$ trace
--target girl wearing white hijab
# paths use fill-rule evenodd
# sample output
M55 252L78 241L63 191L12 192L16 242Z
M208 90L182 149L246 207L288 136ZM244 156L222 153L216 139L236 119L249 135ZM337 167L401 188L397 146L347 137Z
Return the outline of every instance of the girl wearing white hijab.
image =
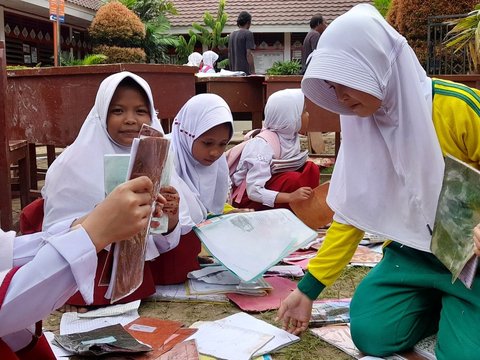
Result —
M283 302L278 314L285 327L298 334L308 326L313 301L325 287L331 285L351 258L365 230L392 240L385 246L383 259L357 287L350 309L352 339L364 354L382 356L409 349L424 337L438 331L436 359L478 359L480 320L480 286L477 274L471 290L459 282L452 284L452 275L430 251L431 233L443 177L444 163L441 152L448 152L478 168L480 163L480 149L478 145L480 112L480 92L460 84L428 78L406 40L386 22L374 7L365 4L356 6L332 22L322 35L302 82L302 89L306 96L318 105L341 115L342 143L333 174L327 201L336 214L317 257L310 261L307 273L293 293Z
M44 200L44 211L43 230L48 231L54 224L65 223L69 226L89 212L105 198L104 179L104 154L129 154L132 140L137 136L142 124L146 123L163 132L162 128L157 118L150 87L144 79L130 72L120 72L107 77L100 85L95 102L76 139L54 162L48 170L42 193ZM169 234L150 236L147 242L146 261L158 257L160 252L168 251L178 244L181 230L177 219L172 218L169 222ZM121 301L127 302L147 296L155 289L148 266L146 265L144 283L136 292ZM104 297L106 287L96 287L92 305L108 304L109 300ZM76 295L66 303L74 305L85 305L83 299ZM105 262L107 252L103 251L99 253L99 263ZM170 187L168 196L178 199L175 188ZM98 266L97 276L101 274L102 266Z
M197 52L194 52L188 56L188 61L186 65L189 66L195 66L199 67L201 63L203 58L201 54Z
M200 69L199 72L204 73L215 73L215 71L214 67L215 63L219 57L219 55L214 52L210 50L203 52L203 58L202 62L203 64Z
M226 102L216 94L201 94L193 97L182 107L174 120L171 136L171 150L175 155L174 161L176 172L180 179L179 190L189 209L189 214L185 216L180 215L180 222L188 232L182 232L182 237L179 244L175 249L163 254L154 262L155 266L154 274L156 283L167 284L180 283L186 280L188 272L199 269L198 255L201 250L201 243L191 228L206 219L209 214L216 215L223 213L228 191L228 169L224 153L225 149L233 134L233 120L231 112Z
M273 175L271 174L271 165L275 155L273 146L262 136L260 131L260 135L255 137L247 142L242 152L236 170L231 177L234 191L246 180L246 191L238 202L234 198L234 206L262 210L277 207L289 208L288 203L299 200L307 199L312 195L312 189L319 185L319 168L309 160L296 171L289 171ZM304 109L304 96L301 89L286 89L274 93L268 99L265 109L264 129L269 130L278 136L280 148L279 159L287 160L294 157L300 153L300 146L299 133L303 132L308 123L308 113Z

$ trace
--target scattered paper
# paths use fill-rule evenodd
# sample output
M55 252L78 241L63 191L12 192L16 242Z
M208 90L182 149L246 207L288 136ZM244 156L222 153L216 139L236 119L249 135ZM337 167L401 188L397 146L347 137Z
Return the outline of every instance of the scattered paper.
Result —
M255 331L250 329L246 329L216 322L202 322L198 327L198 331L187 340L195 339L197 343L198 351L202 354L213 356L220 359L239 360L250 360L254 353L255 353L267 343L272 340L274 336Z
M184 301L207 302L218 302L223 303L228 302L228 298L223 294L187 294L187 287L185 283L180 284L156 286L156 292L151 296L147 299L154 300L177 301Z
M293 277L297 278L305 276L304 275L304 273L301 267L297 265L278 265L271 267L265 274L265 276L274 276Z
M120 304L107 306L85 312L86 313L78 313L78 318L88 318L105 317L116 316L125 314L129 313L133 311L138 311L141 301L142 300L137 300L124 304Z
M297 286L296 283L288 279L279 277L271 277L264 279L272 286L273 290L269 291L267 295L259 297L258 296L254 296L238 294L227 294L228 298L238 306L241 310L249 312L259 312L277 309L280 307L281 301L287 297Z
M237 327L247 330L249 329L273 336L273 339L268 342L261 348L254 353L254 356L259 356L273 352L274 352L284 347L300 340L298 336L291 334L286 331L243 312L241 312L216 321L214 322Z
M85 332L104 327L117 324L125 325L133 321L139 317L137 308L120 315L114 316L92 317L78 316L83 315L76 312L67 312L62 315L60 326L60 334L63 335Z
M349 314L351 298L345 299L326 299L316 300L313 302L312 315L310 321L310 326L322 326L331 324L348 323L350 322L350 316Z

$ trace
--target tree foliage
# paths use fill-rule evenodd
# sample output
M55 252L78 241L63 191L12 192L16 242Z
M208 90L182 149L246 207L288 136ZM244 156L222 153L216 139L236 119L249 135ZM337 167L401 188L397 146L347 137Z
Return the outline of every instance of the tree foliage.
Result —
M219 0L219 4L216 16L215 17L207 11L204 13L203 20L203 24L193 23L189 32L190 38L194 35L198 41L209 49L221 46L226 46L228 43L228 36L222 36L223 30L228 19L228 15L225 11L226 0Z
M118 1L111 1L101 6L91 24L89 31L94 46L93 51L98 54L107 55L107 63L128 62L145 62L146 58L145 51L141 48L145 38L146 31L144 26L138 16Z
M386 16L388 10L390 5L391 0L374 0L374 5L378 11L383 15L381 16Z
M194 52L195 45L197 41L196 34L192 34L188 40L188 41L181 35L179 36L178 41L176 48L179 63L186 63L189 55L193 52Z
M455 52L457 52L466 49L471 63L471 69L476 73L480 73L480 4L477 4L473 10L466 17L453 20L450 24L455 26L447 33L446 46L449 47L453 47Z
M136 14L143 23L145 30L145 37L141 44L146 53L148 62L161 63L169 62L168 52L170 47L176 47L178 43L178 38L168 32L171 26L166 14L177 15L178 13L172 1L168 0L102 0L106 3L113 1L118 1Z
M137 47L141 45L145 37L145 29L140 19L131 11L118 1L111 1L100 7L93 20L89 29L90 36L95 44L102 44L129 47Z

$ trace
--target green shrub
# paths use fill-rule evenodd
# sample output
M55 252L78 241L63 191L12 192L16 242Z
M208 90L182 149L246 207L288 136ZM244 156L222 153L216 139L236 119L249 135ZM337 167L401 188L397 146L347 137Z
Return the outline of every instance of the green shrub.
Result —
M92 55L88 55L82 59L75 59L71 56L70 56L66 58L61 56L60 58L61 66L79 66L90 65L106 63L108 58L108 57L102 54L90 54Z
M126 48L114 46L102 45L98 45L93 48L95 52L104 54L109 59L105 62L112 64L113 63L123 63L121 62L130 63L146 63L146 56L145 51L141 48Z
M270 75L299 75L302 67L300 62L296 60L291 60L289 61L278 61L274 62L272 67L271 68L267 70L267 74Z

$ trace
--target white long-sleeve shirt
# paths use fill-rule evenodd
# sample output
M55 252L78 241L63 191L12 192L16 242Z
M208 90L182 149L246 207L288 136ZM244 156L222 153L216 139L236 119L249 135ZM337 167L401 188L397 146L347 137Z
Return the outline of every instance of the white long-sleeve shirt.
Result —
M246 177L247 185L246 189L249 199L254 201L273 208L278 192L271 190L265 188L265 185L272 175L270 165L274 156L274 152L271 146L262 137L255 137L247 143L243 149L236 171L232 176L232 180L235 186L239 186Z
M0 310L0 336L10 347L13 351L17 351L30 343L34 329L34 323L42 319L59 307L78 290L86 300L93 297L94 280L97 264L97 257L95 247L84 229L80 227L73 230L65 230L56 235L41 233L17 237L13 242L13 254L9 264L0 264L0 271L7 271L13 267L22 266L13 277L9 286L2 306ZM0 230L0 252L9 249L8 243L13 239L13 233L6 233Z

